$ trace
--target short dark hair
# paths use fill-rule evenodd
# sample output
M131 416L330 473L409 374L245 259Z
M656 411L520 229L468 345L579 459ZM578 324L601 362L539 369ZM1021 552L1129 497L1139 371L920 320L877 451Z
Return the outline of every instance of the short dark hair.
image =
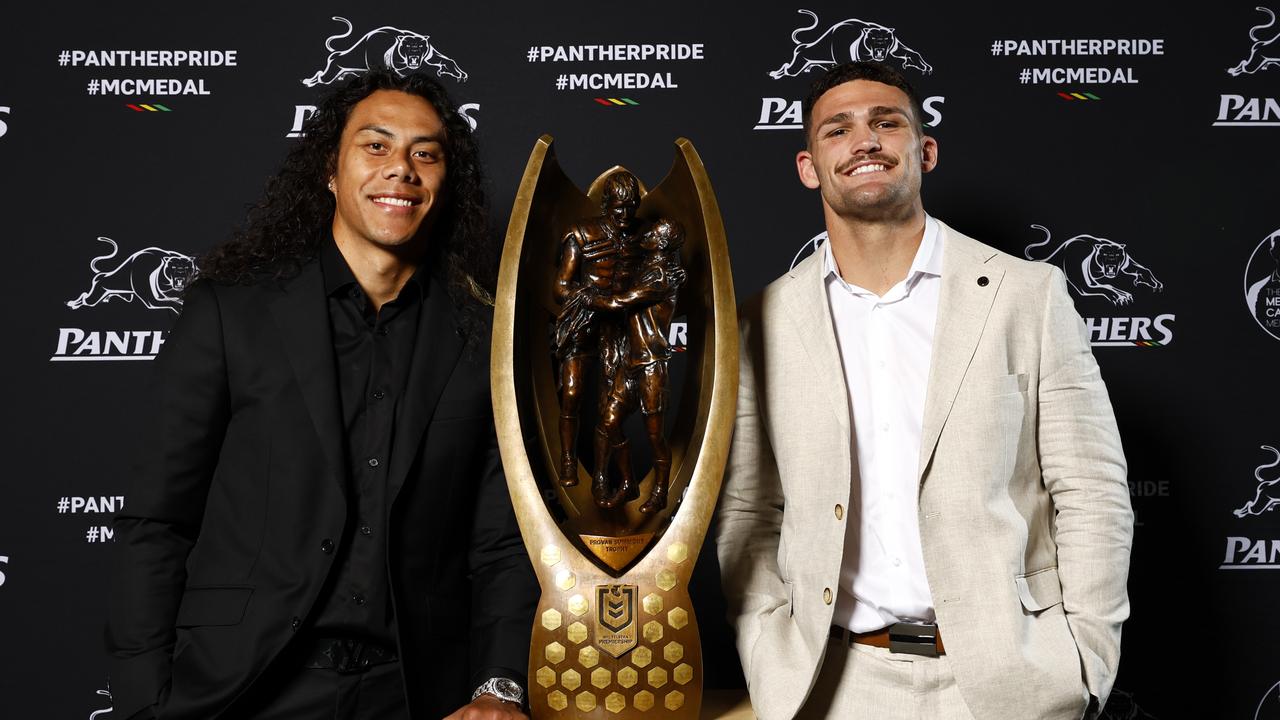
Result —
M802 102L802 116L804 132L807 144L812 122L812 109L823 94L837 86L857 80L867 80L882 83L902 90L909 97L913 123L918 134L923 135L923 111L921 103L914 89L905 76L887 64L870 61L855 61L834 66L812 83L808 94Z

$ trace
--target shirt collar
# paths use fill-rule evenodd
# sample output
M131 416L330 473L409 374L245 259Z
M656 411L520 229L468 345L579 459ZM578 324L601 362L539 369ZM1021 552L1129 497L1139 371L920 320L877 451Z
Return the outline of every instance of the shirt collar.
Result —
M352 285L358 285L353 273L345 259L341 254L331 233L327 233L321 244L320 259L324 281L325 292L327 296L332 296L347 289Z
M359 288L358 283L346 260L337 247L331 232L325 232L325 239L321 242L320 259L326 296L332 297L339 293L346 292L352 287ZM421 298L428 294L425 264L420 265L402 289L398 298L408 297L404 294L412 289L417 292L416 297Z
M907 286L915 284L918 275L942 276L943 260L943 244L938 221L926 213L923 237L906 276ZM823 233L823 276L837 281L845 285L847 289L851 289L840 274L828 237Z

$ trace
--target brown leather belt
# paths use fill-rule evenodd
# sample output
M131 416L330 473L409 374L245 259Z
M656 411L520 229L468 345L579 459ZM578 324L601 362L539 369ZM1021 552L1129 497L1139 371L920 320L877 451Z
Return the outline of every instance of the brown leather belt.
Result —
M836 625L831 625L830 638L851 645L856 643L888 649L895 653L903 653L934 657L945 654L944 646L937 626L932 624L898 623L879 630L863 633L854 633Z

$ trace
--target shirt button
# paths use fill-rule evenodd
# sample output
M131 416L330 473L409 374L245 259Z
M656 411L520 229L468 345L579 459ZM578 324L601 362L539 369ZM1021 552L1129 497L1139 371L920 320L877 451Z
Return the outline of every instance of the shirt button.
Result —
M300 628L301 622L300 617L294 616L291 621L291 630L296 631Z
M320 548L324 554L332 554L334 550L334 542L330 539L326 538L321 542Z
M895 567L899 567L901 564L901 560L898 558L894 558L892 562Z
M377 329L377 333L382 336L388 335L389 331L388 327L384 325Z
M378 467L380 463L377 458L369 458L367 462L368 466L372 468Z
M833 596L830 588L824 588L823 595L824 603L828 605L832 603Z
M376 400L382 400L385 396L385 392L382 390L376 390L372 393L372 397Z
M843 519L844 510L841 504L836 504L834 507L834 513L837 520Z
M367 525L363 525L360 529L361 534L369 537L372 533L371 527Z

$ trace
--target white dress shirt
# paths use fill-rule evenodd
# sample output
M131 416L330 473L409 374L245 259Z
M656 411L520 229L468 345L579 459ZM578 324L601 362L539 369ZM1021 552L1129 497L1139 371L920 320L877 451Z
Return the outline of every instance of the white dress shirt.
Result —
M934 607L925 571L918 521L918 476L924 406L940 289L944 247L937 220L926 216L923 238L905 279L881 296L846 282L840 274L828 240L823 246L826 287L852 415L854 459L845 547L833 622L857 633L877 630L898 621L935 622Z

